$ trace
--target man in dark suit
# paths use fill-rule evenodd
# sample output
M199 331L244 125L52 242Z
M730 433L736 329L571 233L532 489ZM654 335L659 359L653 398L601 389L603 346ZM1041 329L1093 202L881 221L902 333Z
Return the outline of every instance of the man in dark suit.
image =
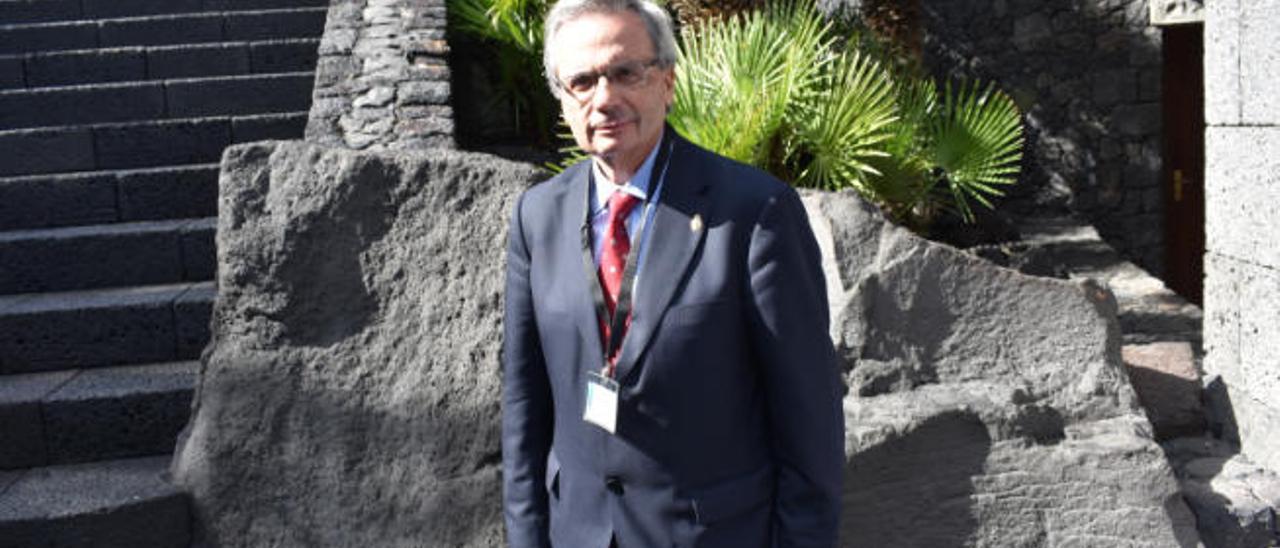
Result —
M545 61L548 77L578 144L592 157L524 193L511 218L505 300L503 417L504 509L511 547L597 548L831 546L836 543L843 465L842 388L828 331L827 302L818 249L796 191L766 174L700 149L665 126L664 117L673 99L675 44L667 14L646 0L561 0L548 16Z

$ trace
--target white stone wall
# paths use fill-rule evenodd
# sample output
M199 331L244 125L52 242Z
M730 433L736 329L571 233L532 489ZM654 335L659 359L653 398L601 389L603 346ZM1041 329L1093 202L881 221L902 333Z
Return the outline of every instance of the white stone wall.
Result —
M1206 141L1206 233L1207 237L1204 334L1206 349L1205 370L1221 376L1227 388L1245 457L1270 468L1280 469L1280 318L1280 48L1280 0L1214 0L1206 3L1205 43Z

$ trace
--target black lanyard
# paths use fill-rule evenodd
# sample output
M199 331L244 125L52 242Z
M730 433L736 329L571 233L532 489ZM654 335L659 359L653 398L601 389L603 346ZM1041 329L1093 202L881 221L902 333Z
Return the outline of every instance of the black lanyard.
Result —
M606 376L612 376L612 366L608 360L621 345L625 321L632 309L632 288L638 267L639 249L649 216L648 206L667 170L670 153L675 141L665 137L659 144L658 154L651 168L649 184L638 228L630 235L631 245L625 258L624 272L612 317L608 313L594 258L592 243L592 215L591 198L594 188L594 169L588 169L589 179L584 198L585 219L581 229L581 237L584 269L590 284L592 297L598 319L604 319L609 327L609 336L604 349Z

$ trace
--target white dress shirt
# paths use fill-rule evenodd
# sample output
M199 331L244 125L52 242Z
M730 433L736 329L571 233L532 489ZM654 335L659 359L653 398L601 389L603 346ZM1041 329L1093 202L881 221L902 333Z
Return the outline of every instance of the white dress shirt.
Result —
M641 203L631 210L625 222L628 235L634 243L636 237L635 230L641 226L641 220L646 213L644 201L648 196L648 187L659 147L664 143L661 139L652 149L630 180L619 185L609 180L602 172L593 159L593 171L594 191L591 204L592 242L593 256L596 266L600 262L603 240L609 217L608 202L613 193L620 190L641 199ZM639 251L634 251L627 260L632 260L639 255Z

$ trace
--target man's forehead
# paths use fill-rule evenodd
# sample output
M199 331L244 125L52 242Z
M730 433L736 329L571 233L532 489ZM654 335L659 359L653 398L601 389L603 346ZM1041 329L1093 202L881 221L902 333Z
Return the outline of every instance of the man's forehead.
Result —
M653 55L654 47L644 23L638 14L630 11L615 12L590 12L582 14L561 24L549 46L558 63L567 67L574 64L590 65L617 60L646 58Z

